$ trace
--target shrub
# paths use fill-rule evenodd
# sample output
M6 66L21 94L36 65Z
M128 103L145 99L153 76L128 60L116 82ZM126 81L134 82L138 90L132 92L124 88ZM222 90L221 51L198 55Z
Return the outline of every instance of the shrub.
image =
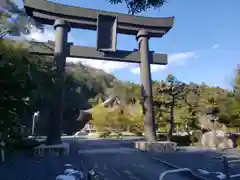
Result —
M109 137L110 133L111 132L104 132L100 134L100 137L103 138Z
M236 141L236 144L239 148L240 146L240 137L238 137Z
M193 143L200 142L202 137L202 131L200 130L197 130L193 131L193 132L191 136L191 142Z
M167 133L160 133L158 134L157 135L157 139L160 141L166 141L167 139Z
M239 148L240 146L240 138L239 134L234 133L230 133L228 137L230 138L228 139L231 139L233 143L234 148L238 146Z

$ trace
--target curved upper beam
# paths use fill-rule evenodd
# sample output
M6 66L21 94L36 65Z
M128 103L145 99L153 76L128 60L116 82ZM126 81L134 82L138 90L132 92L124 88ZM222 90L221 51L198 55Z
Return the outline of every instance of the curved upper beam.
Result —
M51 2L44 0L24 0L24 6L28 15L32 17L38 21L43 24L48 24L53 25L55 20L58 18L62 18L69 22L72 28L77 28L93 30L97 30L97 22L99 14L105 15L116 16L117 18L117 32L123 34L136 35L140 29L146 29L149 33L150 37L161 37L165 34L173 27L174 17L160 18L146 17L123 14L113 12L103 11L92 9L83 8L72 6L64 5L57 3Z

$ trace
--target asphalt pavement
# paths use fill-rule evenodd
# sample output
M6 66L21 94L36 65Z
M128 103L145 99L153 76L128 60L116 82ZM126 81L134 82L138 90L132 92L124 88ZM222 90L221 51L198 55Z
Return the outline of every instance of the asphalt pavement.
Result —
M160 162L154 160L154 158L149 157L144 153L143 153L138 150L133 148L133 140L124 140L120 141L114 140L102 140L91 140L81 141L83 140L76 141L74 146L78 148L78 152L83 169L86 171L89 170L93 170L99 174L100 179L109 180L155 180L159 178L160 173L171 169L170 167L165 165ZM181 180L189 180L186 176L178 175L171 175L164 180L172 180L176 179Z
M208 170L214 172L222 172L223 168L222 164L213 158L220 155L213 152L202 151L194 152L185 152L161 153L153 154L142 152L134 148L134 141L139 140L136 138L130 138L123 140L99 139L89 139L85 137L79 138L74 138L71 137L63 139L70 144L71 148L70 156L59 156L61 157L48 156L41 158L33 157L32 152L23 152L15 153L10 157L8 157L6 162L0 164L0 180L54 180L59 175L63 173L66 164L71 164L73 168L83 171L85 174L90 170L94 170L99 176L99 180L157 180L162 172L172 169L161 161L163 160L183 168L189 168L194 171L198 169ZM182 174L175 174L163 179L166 180L187 180L192 179ZM230 168L235 172L231 172L236 174L239 170L239 166Z
M11 157L8 157L4 163L0 163L0 180L55 180L58 175L63 174L67 164L71 164L72 167L78 170L81 170L85 173L91 170L95 170L100 176L99 180L154 180L158 179L160 173L169 169L169 167L155 161L139 151L133 148L133 144L134 140L114 140L94 139L80 138L68 138L66 141L70 144L71 148L70 156L64 156L56 157L49 155L42 158L38 158L33 156L32 152L23 152L13 153ZM165 180L172 180L176 179L181 180L188 180L187 178L180 176L175 176Z

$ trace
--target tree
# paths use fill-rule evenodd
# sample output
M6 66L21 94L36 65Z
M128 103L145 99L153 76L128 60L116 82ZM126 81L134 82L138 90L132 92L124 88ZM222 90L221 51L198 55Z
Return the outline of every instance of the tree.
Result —
M128 119L127 122L128 123L130 132L131 132L139 136L141 136L143 135L144 127L144 117L143 113L142 106L138 100L135 104L131 104L125 107L126 109L124 115L125 113L125 118Z
M29 34L31 29L34 28L38 29L42 31L44 30L43 27L43 25L33 20L32 18L28 17L25 11L25 9L20 9L13 1L9 0L2 0L0 6L2 9L1 8L0 19L0 37L1 39L4 35L9 34L13 36L19 36L23 33L24 34Z
M200 99L201 91L198 85L191 83L190 84L185 86L185 91L186 95L184 97L184 102L186 105L185 107L184 105L184 110L185 110L183 115L182 116L183 120L184 118L184 125L183 123L184 127L185 125L184 130L186 127L188 131L188 128L195 129L196 129L198 122L197 123L198 118L198 115L200 111L199 105L200 107Z
M114 4L125 3L129 11L132 15L143 12L144 11L145 11L150 8L159 8L163 6L166 2L166 0L146 0L148 1L144 0L109 0L110 3Z
M2 132L3 138L9 138L14 132L14 128L22 124L23 119L26 114L29 107L34 97L33 91L34 92L36 88L32 82L29 73L29 65L35 66L33 62L31 62L32 58L36 60L36 58L30 56L27 51L18 46L8 43L4 40L0 40L0 47L1 51L0 62L0 70L1 74L0 79L0 112L1 116L0 120L1 124L0 128L0 132Z
M166 125L169 124L169 117L170 119L169 112L168 104L169 102L169 97L165 94L163 93L168 91L168 87L166 83L167 82L161 81L159 82L155 81L157 82L153 82L153 100L156 124L157 126L157 131L159 131L160 133L163 126L165 130Z
M92 117L92 122L94 126L97 130L99 132L109 132L109 130L107 126L106 126L108 119L108 113L105 107L104 106L99 104L100 105L98 105L93 108Z
M185 84L179 81L178 81L176 77L170 74L167 78L166 81L167 86L163 89L159 91L159 93L163 93L168 95L171 98L167 101L169 102L164 103L165 105L169 107L170 111L170 121L169 119L170 125L170 129L168 135L168 139L171 139L172 134L175 128L174 121L174 109L181 104L178 103L183 99L184 95Z
M122 83L123 82L116 84L114 87L108 90L108 94L111 96L117 96L120 100L122 104L134 104L138 99L139 101L140 95L140 86L131 82L126 82Z
M100 102L100 104L94 107L93 110L92 114L93 124L99 132L107 133L112 132L119 134L124 131L129 131L134 133L138 135L142 135L143 131L143 116L141 107L140 103L131 104L127 105L121 105L110 108L108 108L104 107Z
M233 119L231 123L232 123L233 126L239 126L240 124L240 66L238 65L235 71L234 85L233 90L233 99L234 97L233 102L231 108L231 118Z
M124 120L125 119L121 118L121 111L120 107L112 107L108 108L101 104L101 100L100 100L98 105L93 108L93 110L92 114L93 124L99 132L104 132L102 133L110 132L114 132L118 134L122 131L124 124Z

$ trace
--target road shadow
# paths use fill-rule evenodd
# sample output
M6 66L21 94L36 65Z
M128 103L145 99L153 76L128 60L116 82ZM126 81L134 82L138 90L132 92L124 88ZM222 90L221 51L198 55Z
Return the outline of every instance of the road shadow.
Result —
M22 180L26 179L33 180L53 180L67 168L63 167L67 164L72 164L73 167L81 171L82 167L82 166L80 162L76 160L78 159L78 154L74 152L70 152L70 156L58 156L60 157L52 156L50 155L43 158L39 157L34 157L32 152L30 151L26 151L28 152L18 152L12 153L10 157L7 158L5 162L1 163L0 164L0 179L5 180L17 180L21 179Z

